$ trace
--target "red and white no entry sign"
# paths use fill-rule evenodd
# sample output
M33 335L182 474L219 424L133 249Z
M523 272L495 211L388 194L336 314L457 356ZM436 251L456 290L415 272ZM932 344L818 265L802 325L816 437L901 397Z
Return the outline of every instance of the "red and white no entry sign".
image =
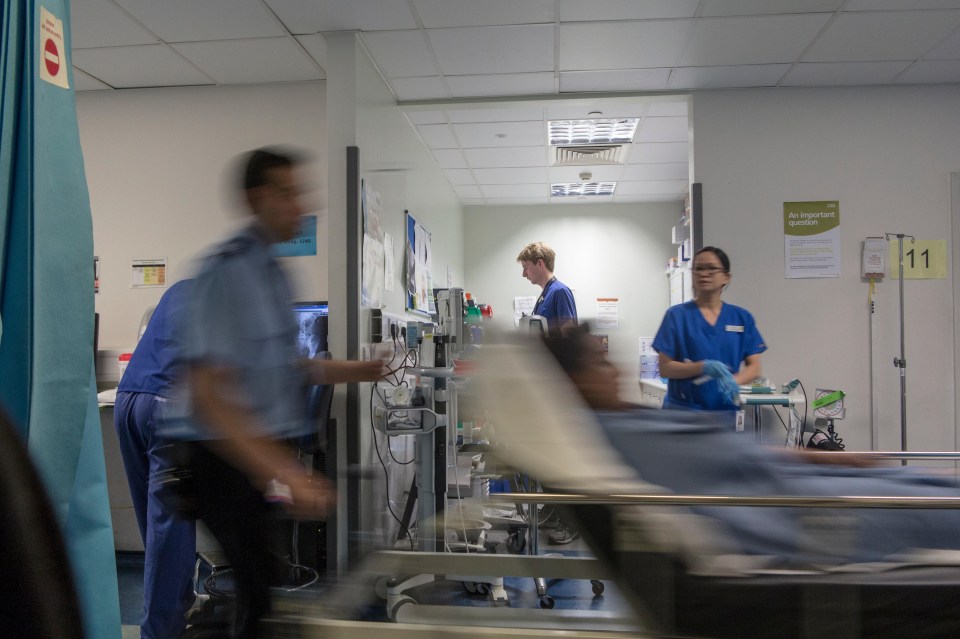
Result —
M59 71L61 62L59 53L56 42L52 38L48 38L44 46L44 62L48 73L52 76L56 76Z

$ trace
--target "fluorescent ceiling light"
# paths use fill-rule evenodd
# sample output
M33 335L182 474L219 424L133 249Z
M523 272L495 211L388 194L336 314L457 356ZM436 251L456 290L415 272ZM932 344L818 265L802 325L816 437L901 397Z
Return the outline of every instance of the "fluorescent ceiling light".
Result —
M628 143L632 141L639 122L639 118L619 118L611 119L557 120L548 122L549 141L551 145L566 145Z
M577 182L575 183L555 183L551 185L551 197L586 196L608 196L613 194L618 182Z

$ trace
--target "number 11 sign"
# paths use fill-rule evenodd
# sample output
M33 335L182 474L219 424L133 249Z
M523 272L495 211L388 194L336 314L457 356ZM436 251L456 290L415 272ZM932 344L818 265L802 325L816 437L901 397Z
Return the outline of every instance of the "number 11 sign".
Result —
M945 279L947 269L946 246L946 240L916 240L912 241L905 239L903 243L903 279ZM888 275L892 278L897 278L899 274L899 251L896 241L890 241L889 246Z

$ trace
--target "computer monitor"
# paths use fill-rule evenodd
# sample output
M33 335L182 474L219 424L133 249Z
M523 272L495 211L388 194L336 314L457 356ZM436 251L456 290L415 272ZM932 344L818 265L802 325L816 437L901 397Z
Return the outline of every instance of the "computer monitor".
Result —
M325 300L315 302L299 302L294 305L294 310L298 325L298 345L299 353L302 357L313 358L320 352L328 351L328 304Z

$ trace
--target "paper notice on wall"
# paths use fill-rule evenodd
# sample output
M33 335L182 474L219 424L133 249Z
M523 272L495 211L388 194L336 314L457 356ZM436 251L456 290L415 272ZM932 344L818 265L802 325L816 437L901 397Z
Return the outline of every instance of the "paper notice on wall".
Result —
M395 270L394 266L395 260L394 245L392 235L388 233L384 233L383 245L384 259L384 290L389 292L394 290L394 286Z
M840 239L840 214L838 201L813 201L809 202L783 202L785 278L818 278L839 277L841 273Z
M167 267L166 258L160 258L158 259L133 259L131 271L131 288L143 288L166 287L166 269Z
M517 296L514 300L514 326L519 327L520 318L525 315L532 315L536 302L537 298L533 296Z
M597 329L619 328L619 302L618 298L597 298L596 305Z

